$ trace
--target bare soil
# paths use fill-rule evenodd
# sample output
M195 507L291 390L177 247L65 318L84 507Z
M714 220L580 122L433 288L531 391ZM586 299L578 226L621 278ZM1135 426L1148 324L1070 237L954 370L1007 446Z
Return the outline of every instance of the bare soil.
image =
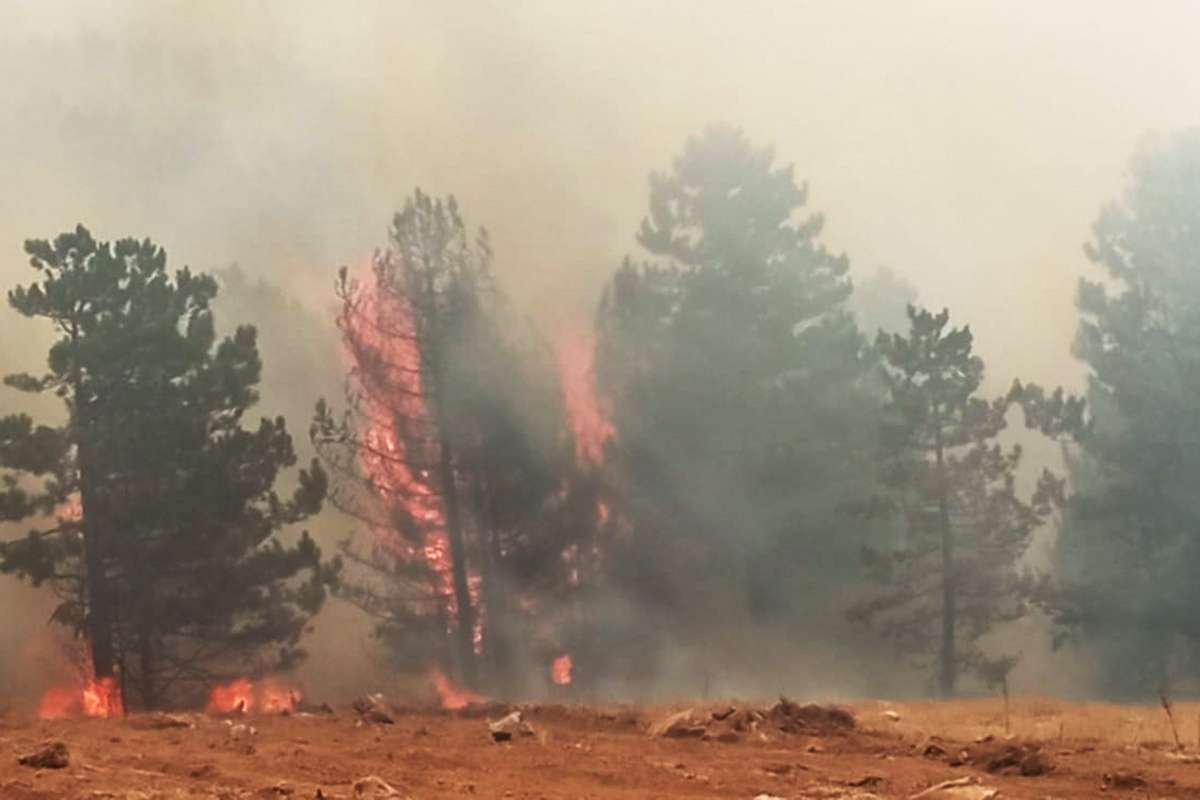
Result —
M413 800L468 797L529 799L632 798L816 798L854 800L908 797L942 781L971 775L1006 798L1200 798L1200 708L1176 707L1184 751L1179 753L1161 707L1078 705L1031 698L1014 703L1005 737L1003 707L996 701L909 704L861 703L851 706L859 722L852 731L784 732L767 724L717 739L652 737L646 731L684 706L648 709L577 706L521 706L536 734L493 743L486 724L510 709L504 706L455 712L398 709L394 725L364 724L350 707L327 714L222 718L196 714L170 720L145 714L110 720L38 721L11 715L0 721L0 797L4 800L147 800L162 798L346 798L384 796L354 789L357 781L373 775ZM30 767L17 761L54 741L67 745L71 762L62 769ZM1025 753L1037 752L1040 775L1021 775ZM708 704L696 712L726 714L725 705ZM191 727L158 727L183 722Z

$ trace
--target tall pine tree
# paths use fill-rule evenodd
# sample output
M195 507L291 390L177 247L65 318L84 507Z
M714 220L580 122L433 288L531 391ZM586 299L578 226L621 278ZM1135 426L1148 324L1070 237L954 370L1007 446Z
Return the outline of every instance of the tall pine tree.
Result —
M652 260L640 266L626 261L604 295L598 321L598 381L612 412L617 434L612 463L630 533L615 551L613 575L660 631L659 641L631 644L639 662L626 665L629 672L645 672L654 654L689 653L710 662L691 671L698 679L747 677L762 665L736 647L712 648L711 638L745 636L769 626L795 638L816 637L823 622L807 609L836 579L854 576L861 528L842 513L858 491L875 401L863 340L845 304L851 291L846 257L829 253L820 243L821 215L802 213L808 195L790 167L776 164L771 150L753 147L740 131L717 126L689 140L669 172L651 176L648 213L637 239Z
M164 251L148 240L102 243L81 226L52 240L25 243L38 279L9 293L10 305L24 316L49 321L57 334L44 375L10 375L8 384L24 391L55 394L65 402L67 423L52 434L10 419L5 424L21 432L0 455L7 466L31 471L30 452L57 458L59 479L46 488L45 501L75 498L79 508L55 527L39 529L3 550L3 568L38 581L50 580L67 590L57 616L86 635L96 678L119 677L126 697L145 707L197 699L206 681L287 668L303 653L297 646L307 621L319 607L333 572L306 533L288 545L276 533L320 510L326 479L318 463L301 472L294 496L281 499L272 488L280 471L296 461L283 419L263 419L256 429L242 428L243 416L255 404L261 367L253 328L245 327L218 343L209 306L218 289L214 279L185 269L170 274Z
M1200 505L1195 488L1200 476L1200 306L1200 128L1145 142L1131 162L1129 185L1119 200L1102 209L1085 252L1100 274L1080 281L1077 303L1081 318L1074 351L1088 368L1086 396L1091 424L1075 436L1080 448L1072 453L1072 490L1056 552L1057 587L1049 604L1064 634L1078 634L1088 649L1100 690L1119 696L1150 696L1170 681L1193 678L1200 663L1200 630L1195 609L1200 600L1195 576L1200 567Z
M1009 396L990 401L978 396L984 375L984 362L974 354L970 328L949 328L949 312L934 313L908 306L910 326L907 335L880 333L877 343L887 394L879 459L880 502L875 508L898 523L898 546L864 549L870 574L883 590L850 610L852 619L872 624L920 664L935 664L937 685L944 696L953 696L964 671L990 676L1008 658L987 658L978 641L1000 624L1026 615L1032 583L1020 565L1034 531L1050 510L1049 501L1058 483L1045 473L1031 502L1022 501L1015 490L1015 476L1022 456L1019 445L1005 450L996 440L1005 427Z

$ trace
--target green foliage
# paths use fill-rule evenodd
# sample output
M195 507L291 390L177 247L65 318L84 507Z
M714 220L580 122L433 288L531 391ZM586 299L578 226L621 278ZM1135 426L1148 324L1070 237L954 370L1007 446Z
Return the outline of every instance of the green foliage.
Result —
M949 312L935 314L909 306L909 335L881 333L877 341L887 391L879 465L879 483L884 492L875 510L897 521L902 531L898 547L864 550L866 566L883 591L851 609L851 618L872 625L920 665L936 664L939 686L945 695L955 692L959 673L969 668L988 679L1010 661L987 659L978 641L1000 624L1025 615L1033 581L1019 567L1032 535L1049 511L1044 493L1056 485L1048 475L1032 502L1023 502L1014 491L1015 476L1022 454L1018 445L1006 451L995 440L1004 429L1009 397L990 401L978 397L984 374L984 362L974 354L970 328L948 328Z
M287 546L275 534L319 511L327 483L319 463L300 471L299 487L291 497L281 499L272 488L279 473L296 461L283 419L263 419L257 428L243 428L244 414L256 403L261 367L254 328L240 326L233 336L217 341L210 307L218 285L207 275L167 271L165 252L149 241L97 242L83 226L52 241L34 240L25 245L39 280L9 292L10 303L21 315L48 320L58 333L44 375L10 377L15 388L57 394L67 407L68 421L61 430L32 428L26 420L5 420L15 437L0 453L4 466L29 472L54 469L56 478L37 500L44 505L75 497L79 511L3 550L4 568L38 580L52 579L65 600L55 618L73 623L89 638L98 675L120 669L127 692L148 707L187 696L201 681L245 671L259 672L291 665L301 654L297 642L334 574L306 534Z
M1085 253L1103 274L1080 282L1077 301L1081 318L1074 351L1088 367L1087 401L1092 419L1084 426L1077 419L1063 431L1080 443L1073 470L1074 496L1069 500L1056 555L1059 578L1048 604L1065 634L1077 634L1094 658L1102 691L1116 695L1150 697L1166 681L1193 675L1200 662L1200 629L1194 609L1200 600L1194 575L1200 567L1200 499L1194 487L1200 475L1200 414L1196 402L1200 381L1200 277L1195 261L1200 248L1200 131L1193 129L1162 140L1148 141L1131 162L1131 180L1121 200L1102 209Z
M738 130L717 127L689 140L670 172L651 177L648 215L637 238L656 262L622 265L605 293L598 320L597 374L617 431L611 461L624 520L631 530L615 554L610 575L657 619L664 651L673 644L702 648L707 637L745 634L762 625L781 626L803 636L819 625L807 608L839 578L854 576L857 550L868 533L844 512L860 490L875 403L864 343L844 304L851 291L846 257L829 253L819 242L822 217L801 214L808 192L794 180L792 167L776 166L771 150L754 148ZM728 675L753 664L714 666Z

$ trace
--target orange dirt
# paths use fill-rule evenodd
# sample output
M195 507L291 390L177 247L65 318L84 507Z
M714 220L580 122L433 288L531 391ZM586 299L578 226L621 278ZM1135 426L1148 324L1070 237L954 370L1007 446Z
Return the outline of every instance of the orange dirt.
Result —
M1146 706L1075 705L1049 700L1015 700L1010 723L1018 743L1040 749L1054 769L1039 777L989 773L982 762L954 765L963 749L979 749L974 740L991 734L993 746L1004 745L1002 704L990 701L909 704L860 703L853 706L860 726L850 734L747 734L736 743L648 737L646 726L678 709L643 710L573 706L524 706L524 714L538 735L498 744L490 740L486 723L507 709L398 712L395 725L357 725L357 715L347 708L330 715L254 716L228 720L202 715L185 716L195 727L154 728L178 720L136 714L125 719L34 721L11 716L0 722L0 798L7 800L150 800L174 798L354 798L354 781L374 774L414 800L474 796L482 798L755 798L759 793L782 798L905 798L933 784L961 776L978 776L983 784L1001 790L1001 798L1200 797L1200 763L1196 763L1198 707L1179 705L1174 709L1186 752L1176 756L1162 709ZM53 740L70 748L71 764L65 769L36 769L18 764L18 758ZM255 727L255 734L230 735L237 724ZM1125 789L1130 775L1146 785ZM932 738L934 756L923 755ZM899 721L881 715L894 709Z

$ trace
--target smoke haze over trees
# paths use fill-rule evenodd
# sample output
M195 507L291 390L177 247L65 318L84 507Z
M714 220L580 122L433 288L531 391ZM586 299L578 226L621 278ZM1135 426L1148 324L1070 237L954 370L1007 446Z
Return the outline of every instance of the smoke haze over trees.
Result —
M13 611L0 630L0 692L30 682L30 643L57 630L80 635L96 676L118 675L131 706L190 701L201 683L295 667L331 692L361 691L361 677L445 674L491 696L656 697L694 693L978 691L1010 669L1014 686L1137 698L1165 686L1196 692L1194 484L1200 76L1193 68L1200 11L1168 1L1155 14L1067 1L1042 10L928 0L912 8L665 3L644 9L480 2L466 16L432 3L368 4L356 15L321 4L17 3L0 8L0 67L25 78L1 85L0 283L13 292L0 354L0 374L20 373L0 395L1 602ZM146 231L197 272L169 272L157 244L124 240L107 256L84 228L33 249L50 266L92 251L100 273L57 297L31 294L23 241L80 223L108 232ZM74 354L56 327L92 302L111 303L114 325L95 319L95 347ZM81 404L71 364L86 358L108 405Z

